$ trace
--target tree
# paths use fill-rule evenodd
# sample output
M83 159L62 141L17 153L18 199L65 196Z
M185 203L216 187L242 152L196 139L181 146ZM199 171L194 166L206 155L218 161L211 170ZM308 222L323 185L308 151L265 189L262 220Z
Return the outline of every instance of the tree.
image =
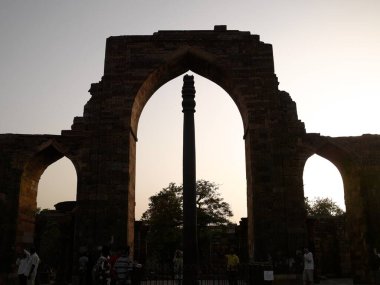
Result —
M182 239L183 211L183 186L170 183L168 187L164 188L158 193L150 197L149 208L143 213L142 218L149 226L148 240L149 248L148 255L155 260L161 262L167 262L172 260L175 249L181 247ZM196 183L196 197L198 230L199 242L202 243L202 240L207 239L207 226L212 225L220 226L230 224L229 218L233 215L228 203L224 202L223 199L218 192L219 188L217 184L204 180L198 180Z
M142 216L142 220L146 222L150 225L160 227L164 226L177 227L182 224L182 187L178 186L174 183L170 183L168 187L164 188L158 193L154 195L149 198L150 201L148 210L145 211Z
M223 199L218 192L219 188L217 184L204 180L198 180L196 183L196 193L197 217L199 226L218 225L225 225L230 223L229 218L233 216L233 214L228 203L223 201Z
M182 211L183 213L183 186L178 186L174 183L170 183L168 187L161 190L158 194L151 196L148 210L142 214L142 220L151 225L168 226L180 226L183 222ZM197 216L198 226L219 225L225 225L230 223L229 218L233 216L232 212L228 203L223 201L223 199L218 192L219 188L217 184L204 180L198 180L196 183L196 194Z
M308 216L324 217L329 216L339 216L344 214L344 211L330 198L322 198L318 197L313 201L309 201L308 197L305 197L305 206L307 213Z

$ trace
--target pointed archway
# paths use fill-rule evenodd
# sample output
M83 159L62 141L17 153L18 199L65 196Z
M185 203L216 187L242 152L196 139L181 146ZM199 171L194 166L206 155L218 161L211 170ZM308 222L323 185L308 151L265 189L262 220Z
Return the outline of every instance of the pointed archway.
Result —
M331 162L326 159L318 155L314 155L309 157L305 165L303 174L304 188L304 196L310 198L308 199L313 200L318 197L325 198L329 198L333 201L337 203L344 211L346 207L344 199L344 189L343 184L342 177L338 169Z
M37 210L37 199L38 187L41 176L48 167L63 157L64 155L59 144L53 141L49 141L40 147L40 151L33 156L26 165L22 174L21 178L18 207L18 212L16 236L16 244L24 247L29 246L34 243L35 217Z
M43 209L54 209L54 205L60 202L69 201L76 201L77 183L77 174L74 166L70 159L65 156L48 166L41 176L38 187L37 200L37 208L42 210Z
M197 169L198 177L221 184L219 188L224 198L232 207L234 214L233 222L238 223L240 218L247 216L246 197L246 184L244 142L243 137L244 133L240 115L235 105L224 90L212 82L194 73L194 78L196 90L196 111L195 115L196 133ZM180 91L183 77L179 76L159 88L147 103L140 118L137 136L138 140L136 154L136 219L140 219L143 209L148 207L148 198L160 190L157 185L164 187L171 182L181 184L181 148L182 122L180 104ZM219 123L226 113L230 115L228 125ZM162 115L162 108L165 108L165 115Z

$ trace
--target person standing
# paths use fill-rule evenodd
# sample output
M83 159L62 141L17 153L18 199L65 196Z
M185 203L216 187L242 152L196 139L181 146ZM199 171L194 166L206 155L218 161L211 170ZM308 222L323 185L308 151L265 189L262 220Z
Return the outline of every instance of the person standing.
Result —
M111 269L110 273L111 277L111 280L110 285L116 285L117 281L117 275L114 266L118 258L122 255L123 249L119 247L114 247L111 253L109 260L110 265Z
M175 252L173 260L173 263L174 277L178 284L180 285L183 278L183 254L181 250L177 249Z
M374 281L375 283L373 284L380 284L380 254L378 253L376 248L374 248L371 262L373 275Z
M305 285L308 284L313 284L313 283L314 277L313 279L314 271L314 263L313 254L307 249L309 248L305 248L304 251L304 265L303 278L303 282Z
M21 252L21 256L16 260L16 264L18 265L18 271L17 271L19 283L17 284L22 285L27 285L28 266L28 262L30 255L30 253L26 250L25 249Z
M101 252L101 254L96 263L93 270L94 272L94 280L95 284L100 285L110 285L110 269L109 256L109 249L107 246L103 246Z
M39 256L37 255L36 250L34 246L32 246L30 250L30 257L28 258L27 273L27 284L30 285L34 285L37 273L38 266L40 262Z
M89 259L87 255L87 252L82 252L79 258L78 262L79 266L78 270L79 278L79 284L82 285L88 284L88 271Z
M130 249L128 245L123 251L122 250L121 256L118 257L113 267L116 274L117 280L116 284L119 285L126 285L131 283L131 272L133 268L133 264L131 258L129 257L130 253Z
M238 257L235 253L233 249L232 248L226 256L227 266L227 272L229 283L229 285L237 285L238 269L239 264L240 262Z

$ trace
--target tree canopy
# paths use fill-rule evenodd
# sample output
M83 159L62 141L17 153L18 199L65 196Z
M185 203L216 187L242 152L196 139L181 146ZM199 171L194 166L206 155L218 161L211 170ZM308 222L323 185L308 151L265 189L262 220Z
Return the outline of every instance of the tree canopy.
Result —
M305 203L306 211L308 216L322 217L331 216L339 216L344 214L345 212L330 198L323 198L317 197L315 200L311 201L306 196L305 199Z
M182 240L183 210L183 186L170 183L168 187L164 188L159 192L149 198L149 206L142 216L142 221L149 225L149 230L147 238L148 242L148 255L152 261L166 262L170 262L176 249L181 248ZM219 188L217 184L204 180L198 180L196 183L196 198L197 212L198 234L198 240L200 248L200 254L202 254L202 245L207 240L210 233L209 225L220 226L230 224L229 218L233 215L228 203L224 201L219 192Z
M169 186L163 189L158 193L149 198L150 201L148 210L143 213L142 220L147 222L148 224L158 226L180 226L183 222L182 211L183 213L183 186L170 183ZM225 225L229 223L229 218L233 216L232 212L228 203L224 201L220 194L218 185L212 182L204 180L198 180L196 183L196 194L197 216L198 226L219 225Z
M181 188L174 183L170 183L168 187L164 188L158 193L150 197L149 200L150 200L149 207L142 215L142 220L146 222L151 225L159 227L164 226L172 226L176 227L182 224L182 199Z

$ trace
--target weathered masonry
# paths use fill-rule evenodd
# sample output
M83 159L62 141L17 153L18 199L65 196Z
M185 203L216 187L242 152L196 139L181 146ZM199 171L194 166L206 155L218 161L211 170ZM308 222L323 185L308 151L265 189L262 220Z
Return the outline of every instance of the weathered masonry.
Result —
M61 135L33 135L1 134L0 140L0 271L8 271L13 260L15 245L32 243L37 190L40 176L49 165L64 156L70 159L75 166L78 177L76 223L74 249L83 245L94 246L104 244L113 237L116 242L133 243L133 231L135 196L135 171L136 147L139 117L145 105L154 92L168 81L190 70L218 84L229 94L239 109L245 131L246 168L249 235L249 255L256 260L262 260L280 250L291 256L306 244L303 181L303 171L306 160L313 154L317 154L331 161L339 170L343 179L347 211L348 229L351 245L352 270L356 282L367 282L370 277L369 259L373 248L380 247L380 226L378 222L380 205L380 135L335 138L306 133L304 125L297 117L296 104L287 93L278 89L278 81L274 71L272 46L260 41L259 36L244 32L229 30L224 26L216 26L214 30L202 31L160 31L150 36L118 36L107 38L104 73L100 82L92 84L89 92L92 96L85 106L83 116L74 118L71 130L64 130Z

